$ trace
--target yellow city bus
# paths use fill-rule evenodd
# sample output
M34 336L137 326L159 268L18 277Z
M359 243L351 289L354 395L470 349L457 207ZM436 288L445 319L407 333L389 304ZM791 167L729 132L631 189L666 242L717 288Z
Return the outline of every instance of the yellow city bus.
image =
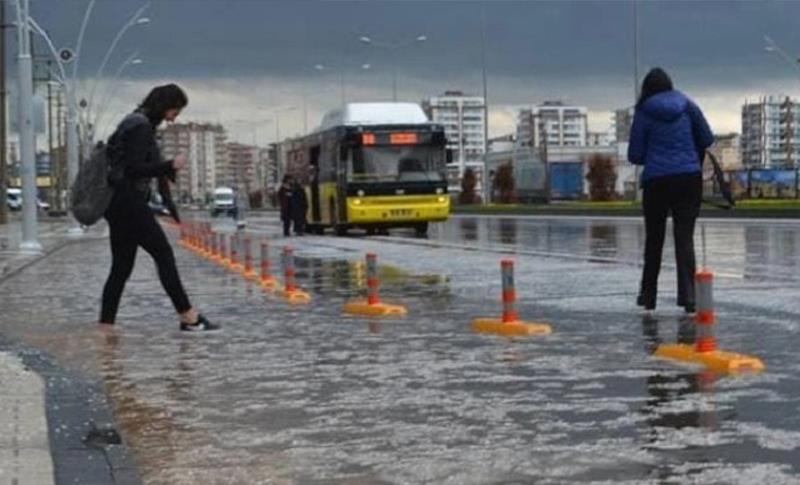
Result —
M450 206L445 169L448 157L443 126L429 121L419 105L411 103L351 103L326 115L319 129L312 134L283 142L281 148L280 175L289 174L305 187L309 204L307 218L309 231L320 234L330 227L339 235L345 235L350 228L358 228L374 233L397 227L411 227L420 235L426 234L429 222L444 221L450 216Z

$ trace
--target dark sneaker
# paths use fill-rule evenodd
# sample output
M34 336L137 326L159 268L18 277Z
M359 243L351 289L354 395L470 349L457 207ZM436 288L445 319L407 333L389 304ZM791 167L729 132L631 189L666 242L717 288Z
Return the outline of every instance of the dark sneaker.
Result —
M654 302L650 302L646 301L644 296L640 294L640 295L637 296L636 302L637 306L642 307L643 307L645 311L654 311L656 306Z
M180 325L180 330L185 331L213 331L220 330L221 326L217 324L212 323L201 314L200 314L196 323L192 324L182 322Z

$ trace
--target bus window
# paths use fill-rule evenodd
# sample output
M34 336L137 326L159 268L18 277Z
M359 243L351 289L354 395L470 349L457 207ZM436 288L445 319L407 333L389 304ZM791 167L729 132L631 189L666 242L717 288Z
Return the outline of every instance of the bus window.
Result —
M373 182L415 181L443 181L443 161L441 148L432 146L420 145L396 146L376 146L363 146L353 150L353 156L348 174L348 180L352 182L366 181Z

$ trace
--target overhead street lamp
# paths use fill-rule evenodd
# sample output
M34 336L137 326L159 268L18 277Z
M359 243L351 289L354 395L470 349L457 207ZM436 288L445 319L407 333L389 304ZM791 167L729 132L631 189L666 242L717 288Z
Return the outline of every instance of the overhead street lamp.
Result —
M396 43L390 43L376 42L370 37L365 35L358 38L359 41L365 44L387 49L391 52L393 80L393 101L397 102L397 51L402 48L407 47L427 41L427 35L419 35L415 38L407 41Z
M346 69L344 63L339 67L340 80L341 104L343 105L347 102L346 89L345 77ZM324 64L314 64L314 69L320 72L329 70L328 66ZM372 68L371 64L367 63L362 63L359 67L361 71L366 71Z
M777 44L773 39L766 35L764 35L764 39L766 44L764 48L768 52L775 53L790 65L792 66L792 68L800 72L800 59L792 57Z
M30 27L44 39L58 66L59 72L55 77L63 86L66 96L66 103L67 113L66 120L68 171L68 184L72 184L79 168L78 103L76 92L77 82L77 64L81 56L82 41L95 0L90 2L85 13L78 40L76 51L72 53L67 49L57 50L46 31L38 25L34 19L27 15L27 0L15 0L19 2L24 1L26 8L26 20L25 25ZM149 5L148 1L144 6L137 10L116 35L104 58L97 75L87 106L91 109L97 82L117 44L127 30L132 26L149 23L149 19L141 16ZM84 232L76 220L68 233L76 235ZM66 62L75 62L71 78L67 76L65 66ZM92 143L88 139L86 143Z
M114 93L115 87L118 85L125 70L131 66L139 65L145 63L142 59L138 57L138 52L134 52L120 64L114 76L110 88L106 92L100 103L100 110L92 119L91 114L87 109L87 141L86 146L90 149L93 142L97 127L103 126L104 119L107 112L111 97ZM91 104L88 104L89 108L91 108Z

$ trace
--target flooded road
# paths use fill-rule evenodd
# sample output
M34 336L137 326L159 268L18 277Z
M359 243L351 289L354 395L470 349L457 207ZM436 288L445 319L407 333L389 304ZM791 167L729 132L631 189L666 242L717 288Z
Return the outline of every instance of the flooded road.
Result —
M707 261L717 272L718 334L721 348L761 356L768 368L760 375L721 377L651 357L658 342L692 342L694 329L675 307L672 264L664 264L657 318L642 320L633 305L639 276L638 261L645 235L636 220L456 218L432 227L429 240L414 239L402 233L376 238L307 237L290 239L298 257L298 283L313 294L312 304L294 306L195 254L176 248L180 271L192 299L205 314L224 325L224 332L212 335L181 335L148 256L142 254L123 298L118 327L102 333L93 326L110 255L105 240L70 246L3 284L0 299L2 330L47 350L66 364L102 379L147 484L240 483L613 483L800 483L800 361L796 349L800 324L800 225L736 221L705 224ZM523 319L549 321L553 335L513 340L471 333L470 319L500 314L499 258L509 255L516 261L518 309ZM384 300L407 304L410 314L402 319L372 320L341 315L343 302L363 294L363 253L378 252ZM248 229L254 235L276 235L276 220L254 218ZM273 262L285 239L271 239ZM670 263L672 248L665 248L665 263ZM230 229L226 221L215 222L220 229Z

